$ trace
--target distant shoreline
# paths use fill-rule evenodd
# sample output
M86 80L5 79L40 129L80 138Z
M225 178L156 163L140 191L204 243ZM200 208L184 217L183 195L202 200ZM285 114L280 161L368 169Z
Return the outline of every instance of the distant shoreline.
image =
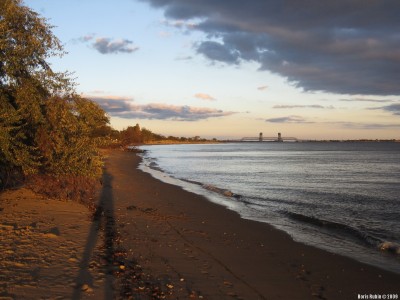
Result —
M218 142L225 143L298 143L296 142L303 143L330 143L330 142L334 143L361 142L381 142L400 143L400 139L393 139L385 140L387 139L380 140L358 139L354 140L348 139L350 140L333 140L335 139L329 140L305 140L297 139L299 140L288 141L266 140L261 141L257 140L248 141L238 140L222 140Z
M182 145L191 144L211 144L234 143L352 143L356 142L369 143L373 142L382 143L400 143L400 139L393 139L385 140L387 139L379 140L360 139L356 140L308 140L286 141L272 141L268 140L262 141L255 141L257 140L252 141L232 140L220 140L212 141L214 140L198 141L172 141L174 140L156 141L148 142L125 146L128 147L135 147L153 145L177 145L184 144Z

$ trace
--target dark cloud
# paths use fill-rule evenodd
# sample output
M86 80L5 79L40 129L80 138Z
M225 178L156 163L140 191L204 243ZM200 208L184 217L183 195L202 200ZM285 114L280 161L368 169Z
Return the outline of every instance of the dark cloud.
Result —
M223 44L218 42L210 41L206 41L201 43L200 43L197 48L197 52L205 55L209 59L214 61L218 61L226 63L237 64L239 59L240 53L233 48L227 47Z
M125 39L117 39L113 40L109 38L102 37L100 38L96 38L95 42L92 45L96 50L102 54L106 54L127 53L131 53L136 51L139 49L137 46L133 46L133 42L129 40Z
M108 113L113 116L122 113L133 110L132 109L132 100L134 99L124 97L120 97L110 96L106 97L92 96L84 96L96 102Z
M400 115L400 103L396 103L396 104L387 105L387 106L378 107L368 108L371 110L375 110L379 109L392 113L394 115Z
M303 108L307 108L324 109L334 109L334 107L332 106L313 105L312 105L276 105L272 107L275 109L286 109Z
M227 116L234 114L233 112L225 112L221 110L214 109L208 108L202 108L186 106L179 106L163 104L155 103L145 105L138 105L134 107L134 110L121 117L135 118L154 119L164 120L187 121L196 121L204 119L220 117Z
M141 105L133 103L132 99L121 97L97 97L85 96L88 98L96 102L110 115L116 117L131 119L131 118L144 119L172 120L179 121L193 121L228 116L234 114L234 112L223 112L225 111L209 108L203 108L187 106L179 106L156 103Z
M350 99L341 99L338 101L347 102L373 102L378 103L393 102L393 100L383 99L372 99L356 98L352 98Z
M282 117L266 119L265 121L267 122L274 123L314 123L309 121L300 116L297 116L293 115L291 116Z
M132 53L136 51L140 48L133 45L133 42L127 39L114 39L103 37L98 37L96 38L95 34L89 34L72 40L73 43L91 43L92 47L102 54Z
M400 91L398 80L400 72L400 20L399 16L400 0L341 0L329 1L311 0L306 2L295 0L280 1L276 0L250 0L246 1L206 0L201 1L175 0L142 0L165 10L165 15L170 21L179 20L186 22L195 20L191 28L205 32L208 39L197 44L196 51L211 60L231 64L238 64L242 61L251 61L259 63L261 70L267 70L285 77L288 81L305 90L315 90L348 94L398 95Z

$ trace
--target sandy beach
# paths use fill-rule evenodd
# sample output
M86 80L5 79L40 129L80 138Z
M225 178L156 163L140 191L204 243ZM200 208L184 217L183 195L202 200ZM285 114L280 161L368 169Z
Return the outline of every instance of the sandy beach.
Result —
M241 219L239 215L202 197L185 191L178 187L163 183L137 169L140 159L136 154L114 150L109 154L104 171L102 188L98 196L99 206L93 215L81 204L43 198L26 189L3 192L0 196L0 299L184 299L358 299L358 295L395 295L400 293L400 275L369 266L344 257L295 242L286 234L273 228L267 224Z

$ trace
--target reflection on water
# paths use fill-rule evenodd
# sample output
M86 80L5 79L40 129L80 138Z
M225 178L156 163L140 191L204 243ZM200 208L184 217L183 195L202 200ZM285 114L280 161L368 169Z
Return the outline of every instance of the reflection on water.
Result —
M239 212L242 217L269 223L288 232L297 240L352 257L388 269L400 272L400 255L396 255L396 250L382 253L378 250L380 243L389 242L393 245L400 244L400 166L400 143L251 143L196 145L145 146L146 151L142 168L154 175L157 171L160 178L182 186L191 191L206 195L209 199L223 204Z

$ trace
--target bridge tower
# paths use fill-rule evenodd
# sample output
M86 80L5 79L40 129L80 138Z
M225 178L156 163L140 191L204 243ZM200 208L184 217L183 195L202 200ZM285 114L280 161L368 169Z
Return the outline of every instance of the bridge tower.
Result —
M283 140L281 134L282 133L278 133L278 137L277 142L283 142Z
M263 134L261 131L259 134L259 142L262 142L263 140Z

